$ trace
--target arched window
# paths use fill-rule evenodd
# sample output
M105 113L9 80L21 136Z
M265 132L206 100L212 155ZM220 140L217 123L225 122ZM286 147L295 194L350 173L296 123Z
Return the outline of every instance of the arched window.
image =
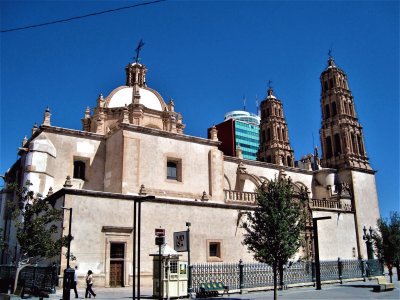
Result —
M326 81L324 81L324 91L328 90L328 82Z
M268 143L271 139L271 132L269 127L267 130L267 141Z
M283 141L286 141L286 133L284 129L282 129L282 137Z
M325 107L325 117L326 119L330 117L330 109L328 104L326 104Z
M334 155L336 156L340 155L342 151L341 150L341 145L340 138L339 134L335 134L334 137L335 149L335 153Z
M353 152L354 154L358 154L357 148L356 146L356 142L354 134L352 132L351 137Z
M281 129L279 128L277 128L278 138L278 140L281 140Z
M85 180L85 162L77 160L74 162L73 178L84 180Z
M335 116L337 113L336 102L333 102L332 105L332 116Z
M326 145L326 158L328 159L332 157L332 144L331 137L326 137L325 141Z
M362 139L360 135L357 135L358 147L360 155L364 155L364 151L363 146Z
M271 156L267 156L266 159L266 161L267 163L271 163Z
M291 158L290 156L287 156L287 165L290 167L292 167L292 163Z

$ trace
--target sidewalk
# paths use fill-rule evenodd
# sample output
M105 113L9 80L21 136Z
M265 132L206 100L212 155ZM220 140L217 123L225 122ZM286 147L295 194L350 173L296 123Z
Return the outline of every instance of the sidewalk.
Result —
M315 287L292 288L282 291L278 291L278 299L297 299L299 300L314 299L328 300L333 299L400 299L400 281L392 281L395 285L396 289L391 291L381 292L377 293L373 291L373 286L377 283L375 279L370 281L350 282L349 283L328 285L323 285L321 290L316 290ZM95 299L107 300L110 299L132 299L132 290L131 286L126 288L93 288L97 295ZM263 292L251 292L247 294L229 294L231 295L215 298L207 298L210 299L224 299L235 300L239 299L248 300L264 300L273 299L273 291L265 291ZM152 299L152 287L142 287L141 292L141 299ZM51 299L62 299L62 290L58 290L56 294L50 295ZM80 299L84 299L84 289L78 289L79 297ZM71 300L75 299L73 291L71 291ZM29 298L33 300L38 298Z

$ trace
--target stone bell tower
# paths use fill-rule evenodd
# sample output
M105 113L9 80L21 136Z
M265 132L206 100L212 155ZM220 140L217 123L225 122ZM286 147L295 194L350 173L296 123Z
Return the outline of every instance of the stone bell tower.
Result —
M322 73L320 77L321 87L321 99L322 123L320 133L322 152L321 166L326 167L335 168L352 167L371 170L365 149L363 131L356 114L353 97L349 89L347 77L343 70L342 70L335 65L334 60L330 55L328 62L328 66Z
M283 103L273 95L273 90L269 86L267 98L261 102L260 106L261 112L260 131L260 146L257 155L257 160L280 165L294 167L294 152L290 145L287 124L283 112Z

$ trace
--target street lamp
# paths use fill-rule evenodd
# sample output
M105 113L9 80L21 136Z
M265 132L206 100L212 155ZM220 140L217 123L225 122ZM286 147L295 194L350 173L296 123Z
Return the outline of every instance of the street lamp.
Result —
M64 269L63 286L63 300L69 300L70 298L70 290L73 284L74 280L74 276L75 270L71 268L70 267L70 248L72 237L71 233L72 217L72 208L60 207L64 210L69 210L70 213L69 218L68 240L67 253L67 266L65 270Z
M363 240L365 240L366 241L367 253L368 260L373 259L374 259L373 252L372 242L372 238L373 230L371 226L370 225L369 232L368 234L366 228L364 224L363 233L364 231Z
M325 216L327 217L323 217L313 218L313 226L314 242L315 258L316 278L316 290L321 290L321 281L320 264L319 251L318 236L317 221L320 220L331 219L331 216Z
M140 262L141 234L141 203L146 200L154 200L156 196L145 196L134 199L134 205L133 228L133 274L132 278L133 294L133 299L140 299L140 293L141 295L140 286L140 275L141 269ZM138 298L136 298L136 258L137 260L138 275L137 278L137 292ZM136 245L136 237L138 241L138 245ZM136 246L138 253L136 257Z
M190 230L191 222L186 222L187 230L187 241L188 259L188 290L189 296L192 292L192 284L191 267L190 246Z

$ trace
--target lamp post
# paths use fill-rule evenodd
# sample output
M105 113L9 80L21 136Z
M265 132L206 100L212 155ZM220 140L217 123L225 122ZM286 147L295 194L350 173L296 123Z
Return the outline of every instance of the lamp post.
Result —
M373 230L371 226L370 225L369 232L368 234L366 228L364 224L363 233L364 231L363 240L365 240L366 241L367 255L368 260L373 259L374 259L373 252L372 242L372 238Z
M72 212L73 212L72 208L60 207L64 210L69 210L70 213L69 218L68 240L67 253L67 266L65 270L64 269L63 286L63 300L69 300L70 298L70 290L72 286L74 280L74 276L75 270L71 268L70 267L70 248L72 237L71 233L72 217Z
M188 259L188 290L189 296L192 292L192 284L191 267L190 246L190 230L191 222L186 222L187 230L187 241Z
M321 290L321 281L320 264L319 251L318 234L317 221L320 220L331 219L331 216L325 216L327 217L323 217L313 218L313 226L314 242L315 258L316 278L316 290Z
M140 255L141 233L141 203L146 200L154 200L156 196L145 196L134 199L133 233L133 274L132 278L133 294L133 299L141 299L140 298L140 273L141 269L140 264ZM136 261L137 259L138 275L136 280ZM136 297L136 283L137 281L137 292L138 296ZM138 242L138 245L136 245L136 237ZM136 247L138 252L136 257Z

